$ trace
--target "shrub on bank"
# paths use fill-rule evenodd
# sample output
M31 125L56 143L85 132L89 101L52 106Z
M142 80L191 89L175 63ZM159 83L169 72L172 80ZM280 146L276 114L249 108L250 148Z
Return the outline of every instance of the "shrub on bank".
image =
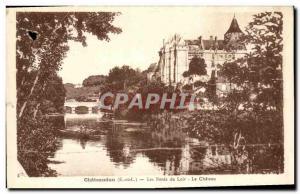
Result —
M18 159L28 175L33 177L42 176L55 176L56 172L48 167L49 160L47 159L51 156L53 156L58 146L56 140L54 127L51 123L46 120L42 118L38 120L32 118L27 115L17 120L18 129L17 134L17 140ZM26 120L26 122L23 121Z
M226 144L230 145L234 143L234 134L241 134L244 138L247 144L256 144L283 143L283 121L281 113L277 111L267 111L255 113L251 111L242 111L238 113L232 113L226 110L203 110L199 111L187 112L174 114L170 113L162 113L165 114L170 114L170 119L172 120L171 115L180 117L177 120L184 130L192 136L204 141L206 141L212 144ZM164 116L159 116L157 117L153 117L150 123L164 123Z

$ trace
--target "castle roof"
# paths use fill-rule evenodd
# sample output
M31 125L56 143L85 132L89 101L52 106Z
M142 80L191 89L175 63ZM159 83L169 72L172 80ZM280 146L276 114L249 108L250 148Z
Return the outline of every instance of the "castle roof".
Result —
M235 17L232 19L232 20L231 24L229 28L226 33L226 34L229 33L242 33L242 32Z
M201 47L201 49L206 50L211 50L209 49L216 50L223 50L224 46L224 40L219 40L211 39L201 40L197 39L195 40L185 40L185 43L188 45L196 45ZM202 43L199 42L202 41Z
M228 47L239 48L240 50L240 46L239 42L230 42L232 43L228 44L228 39L227 41L225 36L225 40L217 39L217 37L210 36L210 39L202 39L201 35L198 39L186 40L184 40L185 45L191 47L189 48L193 49L193 47L198 48L204 50L227 50L230 48ZM232 20L229 28L225 34L225 35L229 33L243 33L240 28L236 18L235 19L235 15ZM243 45L243 49L245 49Z
M147 70L147 72L154 72L158 70L158 66L157 63L154 63L150 64L150 65Z
M211 49L214 50L223 50L224 44L224 40L203 40L203 44L204 48L202 49L207 50Z

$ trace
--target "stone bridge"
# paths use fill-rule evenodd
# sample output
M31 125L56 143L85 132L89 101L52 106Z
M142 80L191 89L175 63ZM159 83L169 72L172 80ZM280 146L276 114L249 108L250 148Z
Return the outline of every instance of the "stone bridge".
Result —
M86 102L70 101L66 101L64 104L65 109L67 110L71 110L71 114L75 114L76 113L76 109L79 107L83 107L87 108L88 112L88 114L92 114L93 113L97 114L99 110L99 102Z

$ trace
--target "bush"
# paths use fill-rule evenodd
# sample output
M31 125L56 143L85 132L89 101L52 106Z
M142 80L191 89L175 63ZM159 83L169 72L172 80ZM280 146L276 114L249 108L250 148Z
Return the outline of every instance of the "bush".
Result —
M42 118L36 120L31 117L23 115L25 116L17 120L17 139L18 159L21 164L29 176L55 176L56 172L48 167L48 158L54 154L58 147L57 140L55 137L55 128L52 123Z
M182 89L187 90L192 90L192 85L188 84L187 84L185 85L184 85Z
M199 81L194 82L194 86L197 87L205 87L206 85L206 83L198 80Z

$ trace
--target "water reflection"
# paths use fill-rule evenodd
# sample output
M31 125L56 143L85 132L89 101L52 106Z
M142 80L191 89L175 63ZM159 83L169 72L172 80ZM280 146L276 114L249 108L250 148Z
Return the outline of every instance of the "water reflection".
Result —
M126 168L133 162L136 155L134 152L130 152L132 148L131 145L136 145L139 143L134 144L134 142L132 142L132 140L131 136L125 134L119 133L120 134L114 133L109 133L106 137L105 147L106 147L109 156L112 162L117 166L122 165Z
M58 162L49 164L52 169L56 170L59 176L90 176L113 175L169 175L192 174L216 174L239 173L278 173L282 172L283 166L283 160L282 156L283 150L282 146L263 146L259 147L247 146L243 149L238 151L234 151L228 146L224 145L210 146L206 143L199 140L188 135L179 128L173 128L169 126L161 129L153 129L136 125L131 126L126 122L114 126L104 127L96 120L73 120L66 122L65 127L69 129L84 126L102 131L101 139L93 140L87 139L67 138L63 137L59 138L60 146L53 156L49 160ZM270 159L277 162L267 163Z

